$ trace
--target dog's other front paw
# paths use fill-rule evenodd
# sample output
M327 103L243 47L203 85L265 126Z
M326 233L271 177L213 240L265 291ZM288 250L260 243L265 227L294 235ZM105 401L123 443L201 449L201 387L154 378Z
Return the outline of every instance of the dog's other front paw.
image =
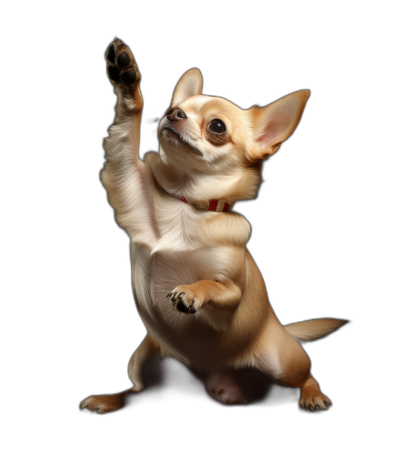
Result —
M175 308L181 312L188 314L195 314L201 307L203 302L196 296L192 289L187 285L181 285L172 290L167 296L167 298L170 298L172 304Z
M135 86L139 83L141 77L133 55L130 49L122 40L115 38L113 42L108 47L105 54L107 65L107 71L110 81L116 86L120 84L124 84L130 86L130 87Z

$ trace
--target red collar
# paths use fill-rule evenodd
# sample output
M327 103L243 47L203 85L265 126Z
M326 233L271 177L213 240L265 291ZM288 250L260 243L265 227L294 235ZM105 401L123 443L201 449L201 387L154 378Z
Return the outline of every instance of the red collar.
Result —
M197 201L190 200L184 196L175 195L171 194L166 191L159 185L160 189L166 194L179 200L194 207L197 211L203 211L228 212L231 208L231 206L226 200L222 199L216 199Z
M225 212L229 211L231 207L229 203L226 200L220 199L221 200L215 199L200 201L189 201L185 196L171 195L174 197L192 206L197 210L202 211L206 211Z

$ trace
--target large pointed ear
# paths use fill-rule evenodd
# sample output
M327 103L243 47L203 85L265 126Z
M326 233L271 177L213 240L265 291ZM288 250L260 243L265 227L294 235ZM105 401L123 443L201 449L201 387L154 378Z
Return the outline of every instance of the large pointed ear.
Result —
M203 80L202 75L199 69L193 68L184 73L178 82L175 88L172 99L171 106L172 107L192 96L199 95L201 94L203 85Z
M281 143L290 137L296 128L300 120L310 94L310 90L300 90L300 91L290 94L280 99L265 107L261 108L257 107L251 108L255 142L254 157L259 158L264 158L275 153L279 148Z

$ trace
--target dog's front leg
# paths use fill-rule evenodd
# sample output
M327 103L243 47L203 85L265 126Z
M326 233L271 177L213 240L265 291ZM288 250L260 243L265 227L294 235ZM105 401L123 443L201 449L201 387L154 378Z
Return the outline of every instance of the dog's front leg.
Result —
M114 123L109 129L109 137L105 139L104 144L107 160L101 173L101 179L107 191L109 201L115 212L116 220L120 226L126 230L131 238L138 238L149 243L153 242L157 237L157 231L151 198L146 190L145 173L145 166L139 157L140 124L143 106L143 101L139 86L141 76L133 55L128 46L116 38L109 46L106 52L107 70L108 76L115 89L118 99L116 107L116 115Z
M180 311L187 314L195 314L198 312L203 319L217 330L222 331L226 330L233 310L237 307L240 301L242 293L240 288L237 283L231 282L220 282L208 280L202 280L192 284L178 286L167 295L170 299L174 307ZM209 308L201 308L204 306Z

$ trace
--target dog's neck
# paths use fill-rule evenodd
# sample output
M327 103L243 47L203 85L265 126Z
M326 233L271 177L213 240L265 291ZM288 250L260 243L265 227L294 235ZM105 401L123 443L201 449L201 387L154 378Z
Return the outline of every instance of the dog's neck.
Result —
M160 184L158 183L159 188L166 194L169 196L179 200L194 207L198 211L205 212L203 211L223 212L227 212L231 209L231 205L227 200L223 199L198 200L190 199L183 195L175 194L171 194L164 190Z
M208 175L193 171L189 172L185 169L180 168L160 158L156 158L151 165L156 182L163 192L182 201L191 204L195 209L204 211L208 210L225 211L231 210L234 203L239 200L251 199L255 196L254 192L251 188L259 185L259 173L238 171L223 175L219 174L212 174Z

